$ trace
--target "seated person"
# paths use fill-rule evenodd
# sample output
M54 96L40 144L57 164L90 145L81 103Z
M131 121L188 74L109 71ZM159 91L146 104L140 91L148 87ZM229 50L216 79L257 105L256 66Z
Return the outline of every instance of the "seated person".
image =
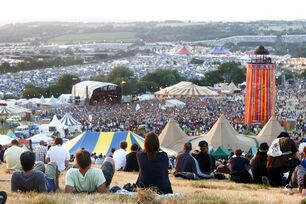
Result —
M124 168L124 171L129 171L127 172L135 171L139 171L139 168L136 156L137 152L139 149L138 145L137 144L133 144L131 147L131 151L130 153L126 155L126 164Z
M91 193L96 192L100 193L104 193L108 192L107 186L110 184L112 176L113 176L114 170L113 162L111 158L107 158L103 164L101 169L95 168L91 168L91 156L89 152L83 149L79 149L76 153L75 159L77 164L78 168L72 168L67 171L65 181L65 193L82 192ZM104 176L107 175L107 179L106 176Z
M10 147L4 152L3 159L6 164L7 168L7 169L12 170L20 170L22 169L20 161L20 157L23 152L25 152L26 151L22 148L17 145L19 145L18 141L14 139L14 140L11 141L11 147Z
M252 177L250 173L249 174L250 167L249 162L246 158L242 157L242 150L238 149L235 152L235 156L230 159L229 166L231 178L234 181L240 183L252 183Z
M102 164L104 160L103 157L102 152L97 158L95 161L95 164Z
M173 175L178 176L189 179L209 178L210 178L214 175L206 174L202 173L199 167L197 160L191 155L192 145L190 142L188 142L184 144L184 153L180 154L177 158L176 171Z
M213 172L215 168L215 158L211 155L208 152L208 144L205 140L199 142L200 151L195 157L199 164L200 171L206 174L209 174Z
M113 158L115 162L115 166L116 170L123 170L126 164L126 157L127 153L126 150L127 146L127 142L125 141L121 141L120 144L120 149L116 150L113 154Z
M152 188L158 192L156 193L164 194L173 193L172 189L168 174L168 168L169 162L168 155L164 152L160 151L160 146L159 142L158 137L155 133L148 133L145 138L144 145L144 151L138 152L137 154L137 158L139 166L139 175L136 183L138 187L145 188Z
M57 165L54 163L49 163L46 168L46 174L43 173L45 167L42 162L36 163L39 164L34 166L35 162L35 152L27 151L21 154L20 159L23 171L19 172L14 172L11 178L11 191L14 192L20 191L22 192L35 191L40 193L43 192L50 192L56 190L56 180L58 175L57 171Z
M0 191L0 204L5 204L7 199L7 193L4 191Z
M269 147L267 143L261 143L259 147L257 152L255 156L251 161L251 169L253 176L253 182L255 183L262 184L262 183L266 184L263 179L263 177L267 177L264 179L267 180L268 173L267 172L266 166L267 162L267 154Z
M301 164L296 167L292 175L291 180L290 180L288 185L286 185L286 188L299 188L299 192L301 193L303 189L304 186L306 186L306 182L304 185L304 177L306 173L306 145L303 149L302 156Z

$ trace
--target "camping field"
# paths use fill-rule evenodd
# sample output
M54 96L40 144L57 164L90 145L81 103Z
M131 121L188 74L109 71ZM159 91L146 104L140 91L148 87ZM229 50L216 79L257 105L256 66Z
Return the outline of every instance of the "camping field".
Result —
M83 43L104 42L132 42L136 40L136 33L132 32L102 32L100 33L90 33L74 34L64 35L53 38L49 40L49 43L61 44L74 43Z
M238 184L225 180L221 181L215 180L204 180L194 181L178 179L170 176L172 187L177 196L170 198L158 198L150 191L140 191L138 195L132 196L109 194L100 195L96 194L63 194L64 182L64 175L61 175L60 180L60 188L59 192L46 194L28 193L10 193L10 180L11 174L7 173L3 164L0 167L0 190L5 190L8 194L8 204L49 204L58 203L62 204L111 203L121 203L119 204L130 203L159 204L159 203L174 204L191 204L206 203L211 204L215 203L220 204L257 204L261 203L274 204L287 204L306 203L306 199L303 199L297 192L293 195L288 195L284 193L283 189L279 188L272 188L260 185ZM117 185L121 187L125 184L135 182L137 177L137 173L116 172L113 179L111 186Z

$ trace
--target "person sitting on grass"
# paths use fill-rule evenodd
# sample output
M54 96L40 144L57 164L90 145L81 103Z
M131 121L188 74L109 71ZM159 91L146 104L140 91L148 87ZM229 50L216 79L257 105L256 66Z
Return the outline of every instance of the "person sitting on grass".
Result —
M205 140L201 140L198 145L200 149L200 151L199 153L195 155L195 157L199 165L200 171L206 174L210 174L214 172L215 166L216 166L215 159L212 155L209 154L208 150L208 144Z
M160 151L160 146L159 142L158 137L155 133L148 133L145 137L144 146L144 150L137 153L137 159L139 167L139 175L137 180L136 185L141 188L152 188L158 192L156 193L163 194L168 194L173 192L172 189L168 174L169 159L167 153Z
M56 163L52 162L47 165L46 170L43 162L39 162L35 164L35 153L29 151L25 151L27 152L22 153L20 157L20 161L22 166L22 171L17 171L12 174L11 181L11 191L14 192L20 191L25 192L33 191L41 193L46 192L54 192L56 189L56 181L58 177L58 172Z
M131 144L131 151L130 153L126 155L126 164L124 168L124 171L130 172L135 171L139 171L139 168L136 156L138 149L139 151L139 146L137 144L133 144L132 146Z
M256 154L254 158L252 158L250 162L251 164L251 169L253 176L253 182L258 184L262 184L269 185L267 175L268 177L267 168L266 170L267 158L267 154L269 147L270 146L266 143L261 143Z
M214 177L213 176L211 173L205 174L201 172L199 165L196 159L191 155L192 145L190 142L186 142L188 143L185 143L183 149L184 153L178 155L177 159L176 170L174 174L176 177L180 177L190 179L210 178Z
M79 149L76 153L76 157L75 157L78 168L72 168L67 171L65 181L65 193L81 192L92 193L96 192L101 193L108 193L108 188L111 182L114 172L114 162L112 158L107 157L102 165L101 169L95 168L91 168L91 156L89 152L83 149Z
M120 144L120 149L116 150L113 154L113 158L115 162L115 166L116 170L123 170L126 164L126 157L127 153L126 150L127 146L127 142L125 141L121 141Z
M20 161L20 157L23 152L25 152L26 151L22 148L18 146L19 144L17 140L15 139L11 141L11 147L10 147L4 152L3 159L6 164L7 168L7 169L12 170L20 170L22 169Z
M235 152L235 156L231 158L229 162L229 166L231 178L234 182L241 183L252 183L253 180L251 175L249 171L250 171L250 167L249 160L245 159L247 158L242 157L242 151L241 149L237 149Z

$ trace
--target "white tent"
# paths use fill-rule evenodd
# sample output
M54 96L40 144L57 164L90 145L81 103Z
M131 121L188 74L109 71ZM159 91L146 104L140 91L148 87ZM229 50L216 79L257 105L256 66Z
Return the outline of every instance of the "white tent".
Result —
M273 115L265 125L263 128L256 137L259 143L267 142L270 146L272 142L284 129L283 128L274 116Z
M0 135L0 144L2 145L6 145L10 144L10 142L14 139L6 135Z
M175 99L168 99L170 100L166 100L165 103L165 107L171 107L184 108L186 104L183 102L179 100Z
M193 145L197 145L199 141L204 140L205 140L214 148L218 148L219 146L223 146L223 147L232 149L233 151L239 148L243 150L244 151L248 151L250 147L254 145L247 142L243 141L237 136L238 134L231 124L230 123L225 117L226 116L222 115L220 117L207 134L198 138L198 139L193 140L192 143Z
M78 83L74 85L73 84L72 91L72 96L75 97L77 96L83 99L87 98L91 98L92 95L94 91L95 90L99 88L110 86L115 87L117 87L117 85L115 84L103 82L91 81L83 81Z
M70 113L66 113L60 121L63 125L68 126L76 126L81 125L81 123L75 119L73 117Z
M233 92L238 91L242 91L240 90L242 89L238 88L237 87L232 81L228 86L228 90L233 93Z
M45 96L41 96L40 101L39 99L39 104L45 104L46 102L45 98L43 97Z
M188 142L191 138L187 136L187 135L179 126L174 120L175 119L170 118L167 124L162 131L159 136L159 139L161 146L172 150L178 152L182 151L184 143Z
M38 143L43 140L44 141L49 144L51 143L52 139L51 137L47 136L47 134L46 134L41 133L37 134L27 139L27 140L31 140L33 144L34 142L34 144L37 143Z
M67 128L67 127L61 123L58 119L56 115L54 115L52 120L49 124L45 125L41 125L40 128L43 132L44 133L48 133L50 132L50 128L53 128L60 133L60 136L63 137L65 136L65 131L63 130Z
M49 105L53 107L58 106L58 100L55 98L54 97L52 94L51 98L43 105Z
M157 96L216 96L220 95L216 92L209 89L209 88L196 85L191 82L189 82L183 81L179 83L172 86L167 87L158 91L154 93Z

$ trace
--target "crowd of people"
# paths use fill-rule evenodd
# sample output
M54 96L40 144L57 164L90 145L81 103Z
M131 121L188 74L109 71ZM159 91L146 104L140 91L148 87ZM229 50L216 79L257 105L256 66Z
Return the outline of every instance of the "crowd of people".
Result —
M53 112L49 112L49 115L56 114L60 116L67 112L71 112L73 116L83 124L83 131L87 130L104 131L129 130L142 134L141 128L145 128L145 132L152 131L159 134L167 123L169 118L173 118L188 135L200 135L208 132L221 114L225 115L233 125L238 132L242 134L257 134L263 126L256 125L250 126L243 124L244 116L244 103L242 95L235 95L233 96L226 96L219 98L180 98L186 105L180 108L176 107L165 107L162 101L157 100L139 101L131 103L110 104L106 104L102 106L95 106L73 107L62 109L58 109ZM306 104L305 90L294 86L278 89L276 104L276 118L281 121L293 122L293 133L296 138L301 138L306 128L306 113L304 108Z
M135 192L135 188L151 188L159 194L168 194L173 192L169 176L170 161L167 153L160 150L160 145L158 137L155 133L151 132L145 135L144 148L142 149L136 144L132 144L130 153L127 153L127 142L122 140L117 150L113 151L112 155L105 157L98 168L92 166L93 162L92 158L95 156L83 148L76 151L74 155L74 163L69 162L70 158L69 152L62 147L63 140L60 138L55 138L53 144L48 148L42 142L31 151L23 149L19 145L17 140L13 140L10 147L3 153L3 160L6 164L7 169L12 172L11 181L11 192L25 192L34 191L39 193L54 192L60 187L59 182L59 177L65 174L65 185L64 189L65 193L85 192L88 193L100 193L115 192L122 189L120 187L111 185L113 177L116 171L139 172L135 184L122 187L125 190ZM204 139L198 143L199 149L193 149L190 142L185 143L181 153L175 158L174 167L174 176L189 179L226 179L226 173L232 181L240 183L255 183L267 185L274 187L285 186L286 191L291 194L293 188L297 188L302 195L306 195L306 143L301 143L299 148L287 132L281 132L279 136L274 140L270 146L266 143L259 144L257 153L251 157L246 155L242 150L237 149L229 156L228 160L224 161L217 160L209 152L209 145ZM298 149L303 149L300 153Z

